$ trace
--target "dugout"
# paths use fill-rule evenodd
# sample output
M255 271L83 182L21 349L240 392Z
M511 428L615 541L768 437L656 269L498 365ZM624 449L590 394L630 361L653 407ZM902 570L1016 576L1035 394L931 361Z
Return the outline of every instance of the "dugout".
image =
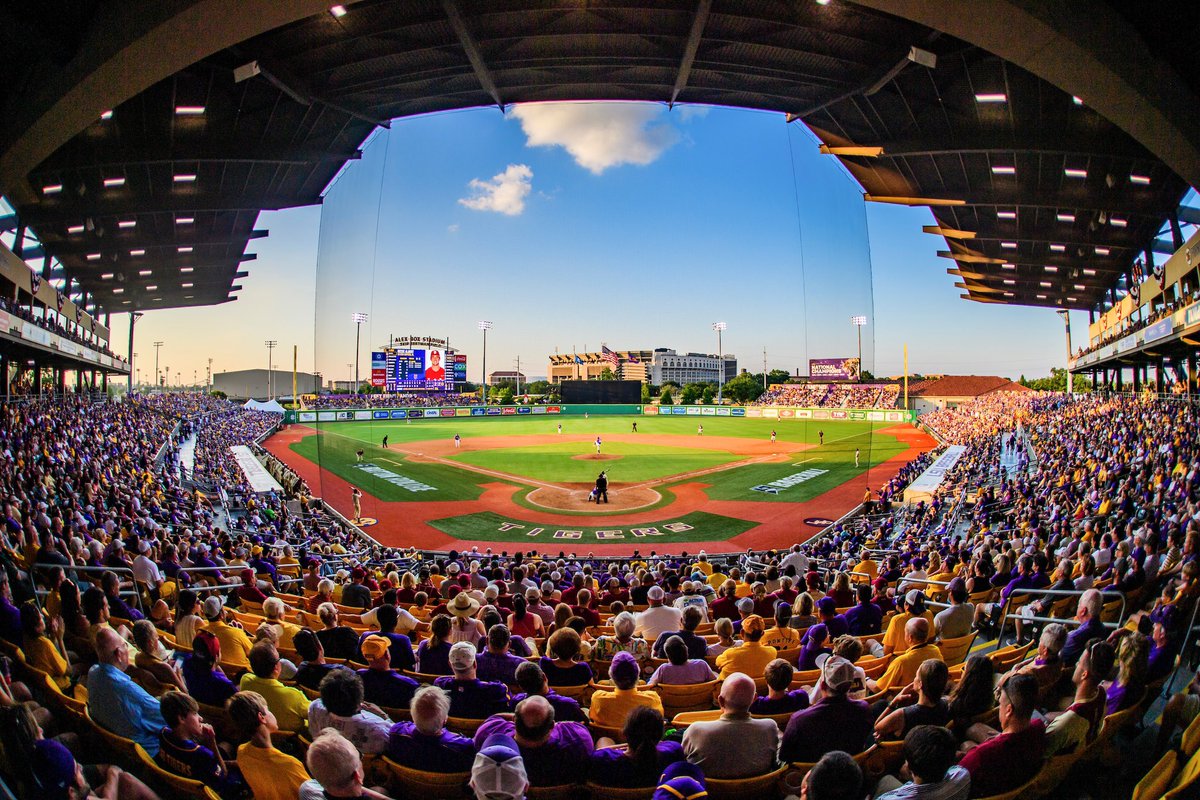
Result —
M564 380L559 384L562 404L637 404L641 402L641 382L636 380Z

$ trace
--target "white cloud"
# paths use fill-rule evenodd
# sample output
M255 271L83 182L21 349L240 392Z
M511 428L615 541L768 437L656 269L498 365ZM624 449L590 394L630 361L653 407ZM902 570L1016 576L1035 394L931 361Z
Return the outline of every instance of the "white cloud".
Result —
M611 103L537 103L517 105L511 113L520 121L530 147L560 146L567 150L578 164L596 175L609 168L625 164L648 165L679 140L679 133L666 122L655 123L663 114L663 107L647 104Z
M472 195L457 201L462 205L473 210L482 211L492 211L511 216L520 215L524 210L526 197L530 194L533 171L525 164L509 164L505 171L494 176L491 180L472 179L468 185Z
M456 233L460 230L460 226L458 223L454 223L447 226L447 231L452 234Z

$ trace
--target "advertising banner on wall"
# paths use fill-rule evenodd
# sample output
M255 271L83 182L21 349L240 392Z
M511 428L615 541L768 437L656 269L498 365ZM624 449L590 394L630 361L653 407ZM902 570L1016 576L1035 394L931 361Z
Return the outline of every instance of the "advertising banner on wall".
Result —
M809 376L813 379L854 381L858 380L860 372L859 367L859 360L856 356L851 358L835 358L809 359Z
M1144 330L1143 343L1149 343L1167 337L1172 333L1173 327L1173 320L1169 317L1149 326Z

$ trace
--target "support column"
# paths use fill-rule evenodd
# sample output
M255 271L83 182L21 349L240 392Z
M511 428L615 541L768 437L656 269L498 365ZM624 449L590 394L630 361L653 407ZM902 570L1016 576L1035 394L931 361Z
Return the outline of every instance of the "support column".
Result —
M1164 374L1165 370L1165 361L1160 357L1155 367L1156 377L1156 385L1157 393L1160 395L1164 394L1165 390L1165 378Z

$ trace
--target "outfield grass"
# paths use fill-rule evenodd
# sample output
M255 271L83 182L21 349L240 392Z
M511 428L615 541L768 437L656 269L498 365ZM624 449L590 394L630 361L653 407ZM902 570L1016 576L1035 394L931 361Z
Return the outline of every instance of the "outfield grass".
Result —
M512 520L491 512L483 512L434 520L428 524L459 539L510 543L519 549L558 550L586 550L590 544L622 544L648 552L655 548L657 542L702 542L733 538L755 527L757 523L696 510L682 516L666 517L660 522L608 527L575 526L567 519L560 525L514 524Z
M322 432L292 445L291 449L383 501L475 500L483 492L479 486L499 479L444 464L410 460L395 449L384 450L379 445L384 434L399 448L411 442L452 439L456 432L465 440L485 436L515 436L554 433L561 421L564 434L583 434L590 437L630 433L635 418L641 433L695 436L697 424L703 423L706 437L768 438L775 429L778 441L818 444L818 430L825 433L824 445L797 454L789 462L738 467L702 476L710 499L800 503L850 480L862 485L868 463L875 465L906 449L892 436L872 432L892 424L858 421L771 420L734 418L577 417L540 416L501 419L475 418L432 419L406 423L400 420L326 423L313 426ZM549 482L591 482L600 469L608 469L613 482L640 481L724 464L743 459L726 451L654 446L610 440L604 444L604 452L624 456L612 461L575 460L570 456L594 452L589 443L567 442L456 454L451 458L498 471ZM826 471L771 495L751 489L809 469ZM374 475L357 468L355 450L364 449L366 462L385 472ZM406 479L433 487L433 491L415 491L385 479L403 483ZM855 469L852 455L856 446L862 450L862 467Z
M594 454L594 445L586 442L557 442L549 444L474 451L453 456L453 460L548 482L593 482L600 470L607 470L611 482L638 482L713 467L743 459L726 451L706 450L624 442L603 443L602 452L607 455L618 455L620 459L599 461L576 459L580 455Z

